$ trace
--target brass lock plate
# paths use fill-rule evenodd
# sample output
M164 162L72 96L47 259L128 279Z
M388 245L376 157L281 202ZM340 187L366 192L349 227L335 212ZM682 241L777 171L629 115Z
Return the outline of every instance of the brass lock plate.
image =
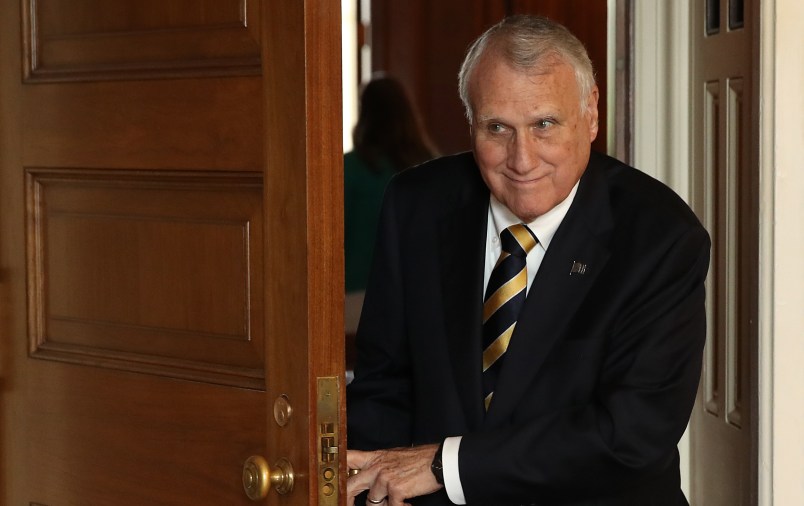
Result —
M339 474L339 449L338 445L339 437L338 425L339 405L339 382L337 377L319 377L317 381L317 413L318 439L318 472L319 506L338 506Z

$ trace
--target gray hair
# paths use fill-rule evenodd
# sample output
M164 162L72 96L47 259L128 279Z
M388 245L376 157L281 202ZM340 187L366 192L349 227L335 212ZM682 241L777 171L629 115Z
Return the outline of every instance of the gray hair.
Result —
M473 113L469 99L469 82L478 63L483 55L491 51L497 51L510 64L515 68L527 71L549 64L553 58L557 58L573 67L581 101L581 112L585 110L586 105L585 100L591 92L595 84L595 76L591 61L583 44L564 26L545 17L528 15L517 15L506 18L490 28L471 44L458 74L459 82L459 94L464 106L467 119L471 122Z

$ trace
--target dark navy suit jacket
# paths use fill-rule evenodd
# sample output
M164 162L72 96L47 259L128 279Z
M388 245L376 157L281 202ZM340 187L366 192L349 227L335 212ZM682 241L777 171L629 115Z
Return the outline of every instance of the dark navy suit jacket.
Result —
M374 259L357 337L358 355L354 380L347 390L349 448L376 449L439 442L448 436L462 435L458 468L468 504L603 505L687 505L679 486L679 461L676 446L686 426L697 392L705 334L704 282L709 262L709 236L687 205L662 183L607 156L593 153L569 211L554 236L531 287L509 347L489 412L484 411L481 383L483 273L489 194L471 153L445 157L408 170L395 177L386 192ZM413 501L419 504L451 504L443 491Z

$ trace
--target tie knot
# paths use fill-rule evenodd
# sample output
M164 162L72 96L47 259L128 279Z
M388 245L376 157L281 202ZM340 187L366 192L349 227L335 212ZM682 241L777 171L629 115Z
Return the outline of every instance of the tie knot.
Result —
M524 258L532 249L537 243L537 239L530 229L523 224L515 224L502 231L500 235L502 250L512 255Z

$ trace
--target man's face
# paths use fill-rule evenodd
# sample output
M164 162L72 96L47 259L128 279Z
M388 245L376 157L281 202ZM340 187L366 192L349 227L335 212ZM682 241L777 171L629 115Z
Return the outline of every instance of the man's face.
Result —
M597 135L597 109L598 91L596 86L589 97L584 98L585 106L582 114L578 87L572 66L557 60L537 71L522 72L492 55L485 55L474 70L469 91L473 114L471 130L474 154L484 180L493 195L526 224L548 211L565 199L586 168L590 153L590 145Z

